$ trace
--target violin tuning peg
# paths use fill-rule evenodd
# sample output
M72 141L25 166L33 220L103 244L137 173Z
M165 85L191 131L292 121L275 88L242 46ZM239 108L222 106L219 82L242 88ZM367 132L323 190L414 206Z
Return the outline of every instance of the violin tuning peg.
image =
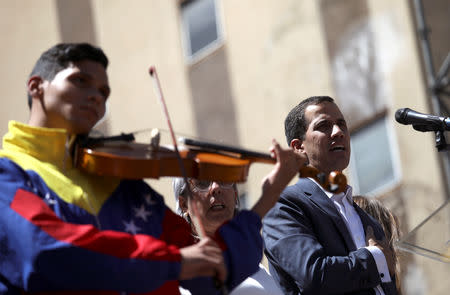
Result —
M154 127L151 131L151 135L150 144L153 149L156 150L159 148L160 140L160 133L159 129L155 128Z

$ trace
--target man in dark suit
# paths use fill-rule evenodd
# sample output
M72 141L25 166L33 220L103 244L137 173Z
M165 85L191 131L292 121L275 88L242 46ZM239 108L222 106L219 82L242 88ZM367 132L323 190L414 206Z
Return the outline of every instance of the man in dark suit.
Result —
M277 203L266 216L263 222L263 236L271 273L285 294L377 294L386 295L397 294L393 276L395 267L392 252L387 245L381 225L355 205L352 199L352 189L349 185L344 193L334 194L323 189L317 182L310 178L301 178L296 184L285 189ZM326 174L332 171L341 171L348 166L350 157L350 137L344 117L332 98L325 96L308 98L292 109L285 121L285 132L288 144L296 151L306 154L309 160L309 165Z

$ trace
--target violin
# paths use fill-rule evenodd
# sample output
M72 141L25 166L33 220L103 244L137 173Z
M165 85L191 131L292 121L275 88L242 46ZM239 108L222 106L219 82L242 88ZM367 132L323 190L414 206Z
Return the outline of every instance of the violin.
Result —
M74 166L88 173L106 176L111 176L126 179L159 178L168 176L173 177L184 177L178 162L178 156L172 147L159 145L159 133L154 131L150 144L136 143L132 134L124 134L114 137L92 138L82 138L78 140L75 149ZM181 139L184 147L178 151L185 169L186 177L203 180L229 182L246 182L250 165L256 162L262 163L275 164L276 160L267 154L247 150L235 147L190 139ZM326 190L335 193L339 193L345 191L347 185L346 176L339 172L333 172L327 175L310 166L300 168L299 177L311 177Z

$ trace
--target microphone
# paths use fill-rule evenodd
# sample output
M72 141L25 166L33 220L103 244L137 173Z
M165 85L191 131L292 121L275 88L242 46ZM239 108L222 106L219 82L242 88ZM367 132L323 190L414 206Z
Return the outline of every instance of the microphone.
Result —
M397 122L402 124L407 125L411 124L415 130L423 132L430 131L450 131L450 117L442 117L434 115L425 114L417 112L408 108L403 108L397 110L395 114L395 118Z

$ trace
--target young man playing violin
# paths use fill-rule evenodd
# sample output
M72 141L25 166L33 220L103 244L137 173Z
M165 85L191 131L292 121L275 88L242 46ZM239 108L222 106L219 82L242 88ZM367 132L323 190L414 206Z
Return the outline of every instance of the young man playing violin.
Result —
M389 247L382 229L378 222L367 214L352 201L352 189L348 186L345 192L334 194L326 191L312 179L302 177L296 184L285 189L277 203L264 218L263 235L271 273L285 294L396 294L394 274L395 264L392 251ZM307 98L291 110L285 121L285 132L288 144L299 153L307 155L311 166L326 174L332 171L341 171L347 167L350 157L350 136L344 117L332 98L325 96Z
M195 244L189 225L165 206L163 198L142 180L127 180L87 174L73 167L71 148L74 136L87 134L103 116L110 89L106 69L109 61L102 50L85 43L73 44L57 44L41 55L28 80L27 86L31 110L28 125L11 120L0 155L0 294L18 294L53 291L60 294L66 291L72 294L120 294L124 293L179 294L179 284L197 294L209 294L220 293L213 285L213 276L231 289L257 270L262 255L261 218L276 201L278 196L306 159L289 149L284 150L276 143L272 150L278 162L263 182L262 195L253 211L245 211L220 227L213 237L207 237Z

